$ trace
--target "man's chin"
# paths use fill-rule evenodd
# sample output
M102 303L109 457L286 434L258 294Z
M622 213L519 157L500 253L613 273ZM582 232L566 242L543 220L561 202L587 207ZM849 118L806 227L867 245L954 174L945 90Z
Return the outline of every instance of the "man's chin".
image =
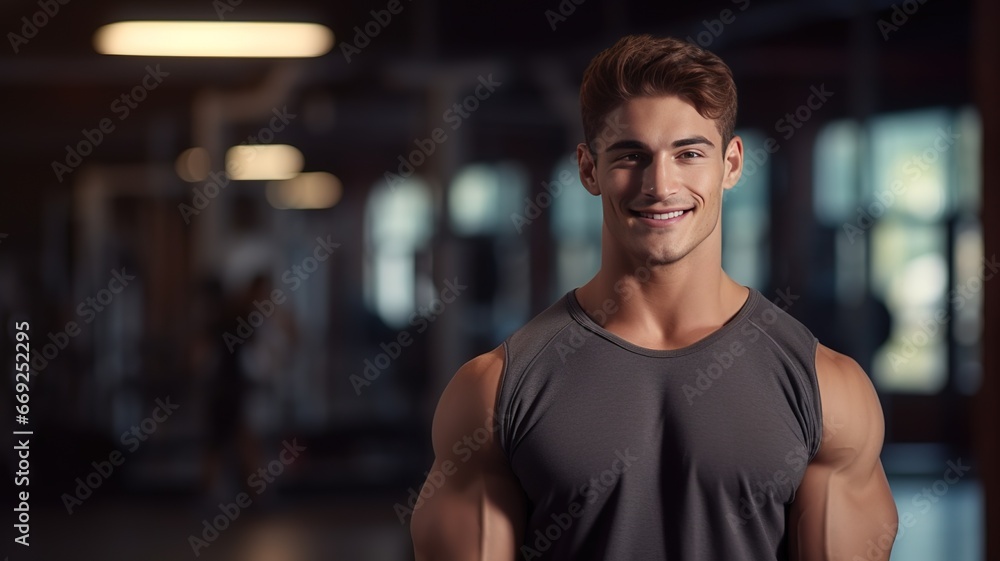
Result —
M649 252L647 251L643 257L643 265L647 267L662 267L675 264L683 258L685 254L680 252L667 250L660 250L662 251Z

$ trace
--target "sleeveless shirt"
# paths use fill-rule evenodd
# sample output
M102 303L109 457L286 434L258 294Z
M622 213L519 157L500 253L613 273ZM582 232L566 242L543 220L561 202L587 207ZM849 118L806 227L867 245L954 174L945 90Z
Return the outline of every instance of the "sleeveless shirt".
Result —
M506 339L503 376L496 404L497 440L528 500L528 517L519 557L528 560L787 560L786 516L806 467L818 451L822 435L822 415L815 371L816 338L806 327L751 287L746 301L734 317L717 330L689 346L673 350L654 350L635 345L602 328L580 307L573 289Z

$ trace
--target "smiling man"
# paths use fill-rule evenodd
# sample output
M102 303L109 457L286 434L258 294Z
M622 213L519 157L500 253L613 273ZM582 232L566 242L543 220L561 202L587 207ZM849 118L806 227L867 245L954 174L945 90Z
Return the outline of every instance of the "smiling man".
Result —
M857 362L820 344L809 330L757 291L734 282L721 268L721 219L723 192L737 184L743 165L743 144L733 133L737 101L731 70L714 54L676 39L630 35L597 56L586 70L580 96L586 140L577 148L581 182L603 205L602 264L594 279L571 291L491 351L468 362L457 372L440 399L433 425L434 466L413 513L411 528L417 560L601 559L606 560L820 560L888 559L898 525L896 510L879 458L883 437L883 416L875 390Z

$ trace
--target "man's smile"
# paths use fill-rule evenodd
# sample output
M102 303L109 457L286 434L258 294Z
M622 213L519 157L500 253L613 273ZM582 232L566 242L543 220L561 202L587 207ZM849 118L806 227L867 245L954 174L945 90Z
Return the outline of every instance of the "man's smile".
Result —
M694 210L693 207L686 209L645 210L630 210L631 214L639 218L644 223L654 226L663 226L679 222Z

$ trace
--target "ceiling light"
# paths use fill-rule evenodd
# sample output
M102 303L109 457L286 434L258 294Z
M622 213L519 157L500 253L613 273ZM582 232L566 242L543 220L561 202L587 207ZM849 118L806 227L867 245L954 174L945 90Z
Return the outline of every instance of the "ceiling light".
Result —
M304 160L300 151L293 146L281 144L268 144L266 145L237 145L228 149L226 155L226 172L231 179L238 180L268 180L289 179L296 176L302 169Z
M95 48L100 54L117 55L198 57L316 57L327 53L333 47L334 35L330 29L320 24L295 22L247 22L175 21L125 21L106 25L98 29L94 37Z

